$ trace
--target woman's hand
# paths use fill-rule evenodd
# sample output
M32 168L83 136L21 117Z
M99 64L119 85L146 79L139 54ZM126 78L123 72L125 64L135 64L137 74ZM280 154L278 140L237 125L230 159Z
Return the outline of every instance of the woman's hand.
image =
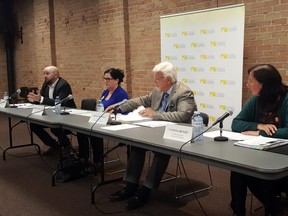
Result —
M261 131L257 130L259 131L247 131L241 132L241 134L255 136L259 136L259 132Z
M277 128L275 125L271 124L258 124L257 127L258 130L262 130L266 132L267 135L271 136L276 132Z

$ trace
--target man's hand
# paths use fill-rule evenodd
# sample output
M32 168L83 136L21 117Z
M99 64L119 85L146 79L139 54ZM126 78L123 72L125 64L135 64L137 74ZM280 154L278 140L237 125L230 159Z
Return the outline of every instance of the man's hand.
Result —
M31 102L40 102L41 98L41 96L39 92L35 93L31 92L29 92L27 96L27 99Z
M153 109L149 108L145 108L145 109L140 111L139 114L140 115L144 117L153 117L155 114L156 113Z
M113 109L115 105L113 104L109 106L104 110L104 112L112 114L114 111L114 109Z

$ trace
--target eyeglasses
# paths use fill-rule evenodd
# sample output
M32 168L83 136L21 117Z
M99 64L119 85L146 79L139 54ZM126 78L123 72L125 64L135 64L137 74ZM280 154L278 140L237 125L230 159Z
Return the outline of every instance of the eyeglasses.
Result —
M109 82L110 81L115 79L113 78L107 78L103 77L103 79L105 82Z
M167 77L163 76L163 77L155 78L154 81L157 82Z

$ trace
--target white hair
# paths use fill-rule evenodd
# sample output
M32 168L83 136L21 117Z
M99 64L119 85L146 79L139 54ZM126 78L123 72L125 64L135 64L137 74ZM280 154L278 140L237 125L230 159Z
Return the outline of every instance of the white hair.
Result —
M177 80L177 73L172 64L168 62L162 62L158 64L153 68L152 72L153 71L154 73L158 72L162 72L164 76L169 77L171 77L173 83L175 83Z

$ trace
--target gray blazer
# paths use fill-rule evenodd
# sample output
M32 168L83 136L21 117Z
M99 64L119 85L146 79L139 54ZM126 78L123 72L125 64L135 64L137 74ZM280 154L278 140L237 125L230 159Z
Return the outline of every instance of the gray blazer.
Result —
M138 107L142 105L146 108L150 107L156 111L156 115L152 118L155 120L162 120L174 122L178 122L187 123L191 122L191 118L195 110L197 110L197 106L194 97L193 93L190 88L187 87L184 83L180 82L176 82L169 96L166 108L166 112L158 112L159 107L164 93L154 88L152 92L145 96L140 97L133 99L128 100L125 104L120 107L121 111L124 112L132 111Z

